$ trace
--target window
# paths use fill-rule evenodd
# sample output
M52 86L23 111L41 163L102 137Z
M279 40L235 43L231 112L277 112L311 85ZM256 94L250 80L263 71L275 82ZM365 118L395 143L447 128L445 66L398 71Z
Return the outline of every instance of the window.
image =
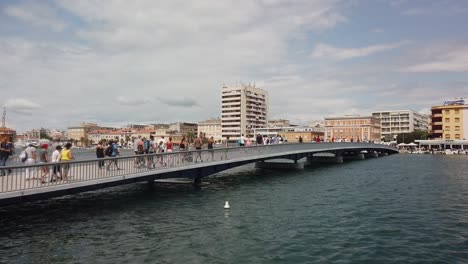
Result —
M460 134L455 134L455 139L460 139Z
M460 122L460 118L455 118L455 123L459 123Z
M444 110L445 115L446 114L449 114L450 112L450 110Z
M455 131L460 131L460 126L455 126Z
M445 118L445 123L450 123L450 118Z
M459 109L455 109L454 112L455 110L455 114L459 114Z
M450 139L450 134L445 134L445 139Z

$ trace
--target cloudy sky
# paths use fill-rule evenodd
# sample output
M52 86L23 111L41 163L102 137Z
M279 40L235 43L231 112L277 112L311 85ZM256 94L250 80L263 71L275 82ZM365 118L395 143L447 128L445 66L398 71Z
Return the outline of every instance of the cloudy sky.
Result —
M468 1L430 0L349 0L225 0L181 1L177 0L121 1L74 0L14 1L0 1L0 105L8 108L8 126L21 131L38 127L65 128L85 121L108 125L124 125L130 123L189 121L195 122L220 115L220 97L222 84L253 83L270 92L270 118L289 118L294 123L305 124L309 121L332 115L367 114L375 110L408 109L423 111L449 98L468 96Z

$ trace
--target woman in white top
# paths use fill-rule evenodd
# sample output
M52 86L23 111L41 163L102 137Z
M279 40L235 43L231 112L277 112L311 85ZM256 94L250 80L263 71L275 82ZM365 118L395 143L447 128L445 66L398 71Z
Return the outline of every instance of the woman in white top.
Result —
M25 161L25 165L32 165L36 163L36 149L34 145L33 144L29 144L27 148L25 150L27 156L27 160ZM30 167L26 168L26 180L30 180L34 178L35 177L30 175L32 168L28 168Z
M52 163L56 163L58 164L54 164L52 173L51 182L53 182L57 180L62 178L61 175L61 168L59 164L59 163L61 159L61 152L62 148L59 144L53 152L51 157L51 161Z

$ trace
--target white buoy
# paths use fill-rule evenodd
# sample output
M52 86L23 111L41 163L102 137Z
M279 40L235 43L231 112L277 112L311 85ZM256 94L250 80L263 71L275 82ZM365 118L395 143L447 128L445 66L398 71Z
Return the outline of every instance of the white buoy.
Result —
M225 201L224 209L230 209L230 206L228 201Z

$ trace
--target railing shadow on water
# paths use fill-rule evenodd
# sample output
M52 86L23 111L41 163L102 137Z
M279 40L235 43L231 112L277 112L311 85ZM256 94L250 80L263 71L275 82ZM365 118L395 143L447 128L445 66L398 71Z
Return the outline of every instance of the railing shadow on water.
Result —
M110 157L99 159L95 158L55 163L23 165L0 167L0 172L6 176L0 176L0 194L35 189L89 182L100 179L115 178L134 175L145 175L156 174L163 170L176 170L195 165L203 167L211 163L233 162L243 160L253 160L259 158L296 152L308 152L330 150L336 150L344 148L368 149L373 148L389 148L379 144L349 143L293 143L289 144L283 144L263 145L247 147L220 148L210 149L181 151L114 157Z

